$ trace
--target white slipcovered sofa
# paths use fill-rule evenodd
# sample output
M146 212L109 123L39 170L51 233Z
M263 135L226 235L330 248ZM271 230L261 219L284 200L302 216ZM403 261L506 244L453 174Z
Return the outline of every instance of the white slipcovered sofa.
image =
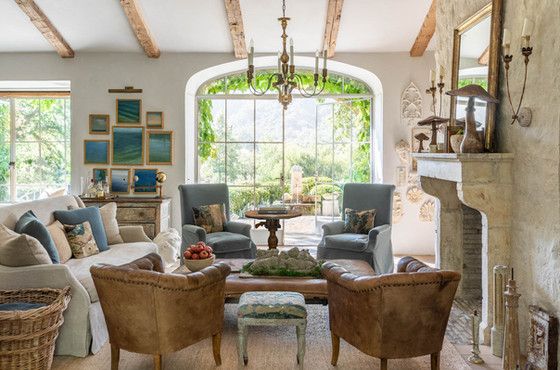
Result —
M65 321L60 330L56 345L55 354L60 355L87 356L90 352L94 353L98 352L108 338L107 331L100 303L89 270L90 266L97 263L105 263L117 265L126 263L152 252L157 252L157 247L146 235L141 226L121 226L119 230L124 243L110 245L110 249L95 255L80 259L72 258L63 264L36 265L21 267L11 267L0 265L0 290L7 290L25 288L39 288L43 287L60 288L71 285L72 298L68 307L64 314ZM67 210L69 206L80 207L73 196L63 196L41 200L0 207L0 222L12 230L20 216L31 209L44 224L48 225L54 221L53 212L57 210Z

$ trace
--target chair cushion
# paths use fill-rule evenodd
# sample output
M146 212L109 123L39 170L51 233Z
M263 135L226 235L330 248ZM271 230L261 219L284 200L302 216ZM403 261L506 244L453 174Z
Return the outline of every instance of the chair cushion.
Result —
M212 247L215 253L219 254L222 253L239 251L248 250L251 248L251 239L244 235L234 233L226 232L217 232L213 233L207 234L206 243Z
M195 224L200 227L204 228L207 233L221 232L224 231L224 224L226 223L225 206L224 204L211 204L209 205L203 205L196 207L192 208L194 220Z
M349 208L345 208L345 218L344 231L345 233L364 234L368 234L370 230L374 227L374 222L376 213L375 209L359 211Z
M86 207L88 208L83 208L71 210L58 210L54 211L54 217L63 224L68 225L75 225L83 223L87 221L90 223L96 243L100 251L105 251L109 249L107 239L99 208L95 207Z
M33 211L29 210L20 217L15 226L14 231L20 234L26 234L38 240L47 252L52 262L56 264L60 263L59 255L53 240L45 225L38 219Z
M307 317L307 311L304 297L301 293L284 291L274 292L248 292L241 295L238 308L238 318L271 319L302 319Z
M368 235L360 234L343 233L345 234L331 235L325 236L325 247L331 249L338 249L351 251L356 252L364 251L367 247L368 239Z

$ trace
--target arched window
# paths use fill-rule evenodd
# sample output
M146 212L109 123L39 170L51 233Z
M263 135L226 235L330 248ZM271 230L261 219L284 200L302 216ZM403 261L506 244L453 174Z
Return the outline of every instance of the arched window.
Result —
M243 220L245 211L260 205L280 203L302 210L305 216L285 223L284 244L291 244L291 238L297 238L300 245L302 237L308 238L311 244L317 241L321 224L340 216L342 184L350 182L372 182L373 132L372 123L374 95L368 85L361 81L344 75L331 73L323 92L318 98L304 98L294 92L294 99L287 109L283 110L274 90L264 96L256 97L249 92L245 72L218 77L204 84L199 89L196 96L197 118L196 128L197 138L195 181L201 183L225 183L229 185L232 217ZM274 70L258 70L257 84L264 84L266 79ZM312 71L303 71L304 79L310 85L313 80Z

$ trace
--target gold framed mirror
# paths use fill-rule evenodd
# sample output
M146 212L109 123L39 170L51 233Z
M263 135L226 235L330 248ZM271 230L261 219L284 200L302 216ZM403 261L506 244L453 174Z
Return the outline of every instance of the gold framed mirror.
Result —
M483 86L493 97L498 97L500 44L502 0L492 0L492 1L459 25L454 31L451 84L451 90L470 84L477 84ZM485 150L492 151L494 139L496 105L478 101L476 105L475 118L477 122L477 131L484 135ZM457 125L457 120L464 119L467 100L451 96L450 113L451 125Z

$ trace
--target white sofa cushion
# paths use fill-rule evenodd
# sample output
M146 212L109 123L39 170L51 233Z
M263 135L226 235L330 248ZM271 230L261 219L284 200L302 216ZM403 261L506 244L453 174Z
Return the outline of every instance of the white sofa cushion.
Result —
M157 252L157 247L154 243L142 242L136 243L128 243L111 245L110 249L95 255L86 258L78 259L73 258L65 263L76 278L84 287L87 291L93 304L99 300L90 272L90 266L100 263L104 264L119 265L125 264L153 252Z

